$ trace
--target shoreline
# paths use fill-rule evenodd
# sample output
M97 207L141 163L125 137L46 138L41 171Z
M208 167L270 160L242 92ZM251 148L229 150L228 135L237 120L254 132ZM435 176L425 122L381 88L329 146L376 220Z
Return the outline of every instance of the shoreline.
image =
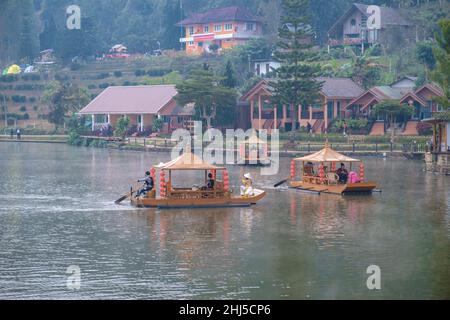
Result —
M397 150L391 151L360 150L355 151L339 151L342 153L349 156L371 157L384 158L389 158L413 160L424 160L425 156L425 152L405 152ZM151 152L168 153L173 149L171 147L148 145L147 146L128 144L119 144L116 142L108 142L103 146L83 146L89 148L103 149L138 152ZM77 147L79 146L69 144L67 140L69 136L23 136L20 140L13 138L2 136L0 138L0 142L9 143L32 143L65 144ZM313 150L309 151L287 150L279 151L279 157L294 157L307 155L315 151ZM235 152L239 152L236 148ZM94 141L96 138L92 138ZM99 140L104 140L100 138Z

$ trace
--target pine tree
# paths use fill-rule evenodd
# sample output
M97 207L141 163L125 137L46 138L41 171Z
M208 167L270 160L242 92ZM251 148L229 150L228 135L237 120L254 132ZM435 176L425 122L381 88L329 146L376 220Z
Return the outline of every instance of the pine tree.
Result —
M274 55L277 60L283 65L275 71L278 80L271 83L274 95L273 100L277 106L285 105L290 107L292 122L292 130L295 131L295 118L296 110L300 105L305 106L316 103L319 99L322 83L316 80L321 70L320 66L315 62L318 58L318 54L312 50L313 45L312 40L313 33L309 23L309 18L306 14L308 10L309 0L282 0L283 13L281 20L281 25L279 29L279 36L278 48Z
M23 12L21 21L20 42L20 57L26 59L28 63L31 63L33 59L38 53L38 44L39 40L36 31L37 25L36 21L37 18L35 14L32 0L27 0L22 2L22 8Z
M228 61L226 65L226 68L223 77L222 85L229 88L235 88L237 84L237 80L236 79L235 74L231 61Z

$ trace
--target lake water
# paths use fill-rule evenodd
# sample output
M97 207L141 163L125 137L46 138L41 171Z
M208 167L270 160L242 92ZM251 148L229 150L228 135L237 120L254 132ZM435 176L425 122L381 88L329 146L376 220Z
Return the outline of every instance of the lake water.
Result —
M141 178L150 165L168 160L169 155L71 147L67 145L0 143L0 299L300 299L423 299L450 298L450 178L423 172L423 163L419 161L366 159L367 178L378 182L384 193L365 196L310 195L284 188L272 189L273 184L289 174L290 159L282 159L282 167L278 176L260 177L258 168L229 167L233 185L237 186L240 175L247 171L253 173L258 187L267 188L268 196L259 204L251 208L177 210L135 209L126 204L118 206L112 202L129 189L131 181ZM381 270L381 290L368 290L366 283L369 276L366 272L369 265L378 265ZM68 290L66 269L72 265L80 266L81 290Z

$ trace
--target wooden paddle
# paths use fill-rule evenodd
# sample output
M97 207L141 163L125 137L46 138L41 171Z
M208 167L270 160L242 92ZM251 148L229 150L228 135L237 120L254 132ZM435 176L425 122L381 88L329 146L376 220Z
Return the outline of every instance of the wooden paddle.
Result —
M284 184L291 179L290 178L289 176L287 179L286 177L286 179L279 182L274 185L274 188L276 188Z
M129 198L137 191L136 189L138 188L133 188L132 191L131 191L126 194L122 196L114 202L116 203L114 204L119 204L125 200ZM136 185L132 186L135 187L136 187ZM135 189L136 191L134 191Z

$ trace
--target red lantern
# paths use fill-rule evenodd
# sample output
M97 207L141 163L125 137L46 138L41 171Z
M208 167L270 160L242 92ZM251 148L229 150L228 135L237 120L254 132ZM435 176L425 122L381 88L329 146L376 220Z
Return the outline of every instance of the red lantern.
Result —
M154 181L156 178L156 169L152 167L150 171L150 175Z
M230 184L228 172L227 170L224 170L223 175L223 181L224 187L224 191L227 192L230 190Z
M161 171L160 176L160 195L162 198L166 197L166 189L165 176L165 172L163 171Z
M291 163L291 179L294 179L296 174L296 167L295 160L292 160Z
M320 182L323 183L325 179L325 173L324 166L322 163L319 167L319 174Z
M363 182L364 182L365 176L365 168L363 163L361 163L360 166L360 181Z

